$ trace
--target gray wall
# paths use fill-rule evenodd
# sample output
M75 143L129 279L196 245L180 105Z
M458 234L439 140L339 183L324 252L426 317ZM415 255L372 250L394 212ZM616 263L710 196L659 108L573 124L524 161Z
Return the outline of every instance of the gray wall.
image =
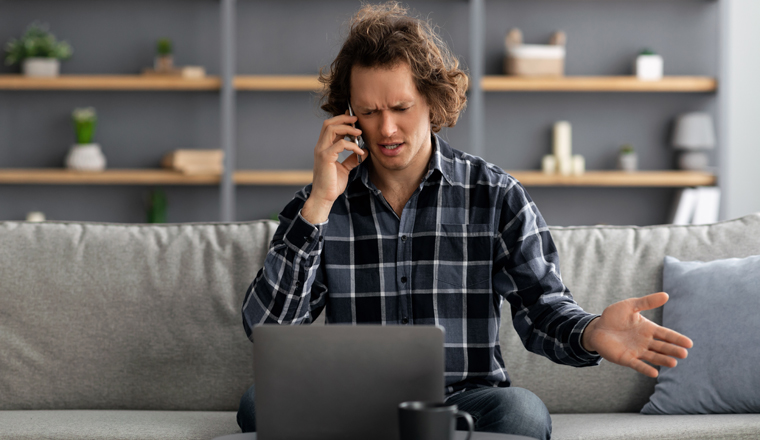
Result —
M724 165L723 170L725 195L724 204L724 218L733 218L760 211L760 173L757 168L760 163L760 143L757 127L760 110L760 86L757 75L760 70L760 60L758 48L760 44L760 28L757 23L760 12L760 3L756 0L727 0L725 5L727 30L726 35L727 49L724 63L727 80L727 88L722 92L725 123L727 130L726 143L728 147L723 149Z
M719 75L719 3L706 1L573 0L496 0L486 2L486 74L500 74L504 33L513 26L522 28L527 43L545 43L558 28L568 33L567 75L629 75L631 62L642 48L651 47L664 56L667 75ZM219 144L219 94L214 92L0 92L0 167L58 167L73 139L68 113L76 106L94 105L102 119L95 139L103 145L110 167L155 167L163 154L175 148L216 148ZM574 152L585 155L588 169L614 169L616 150L624 143L634 143L643 169L670 169L675 157L668 143L671 120L680 112L703 110L717 114L717 94L559 93L489 93L485 95L486 159L508 170L539 169L541 156L550 152L551 126L558 119L573 123ZM210 74L219 74L219 3L211 0L96 1L86 0L0 0L0 43L20 34L34 18L50 23L52 31L75 46L75 57L63 64L63 73L135 73L151 63L154 42L161 35L174 38L177 64L204 64ZM322 66L328 65L339 49L346 22L360 1L242 1L238 1L237 28L238 73L243 74L313 74ZM313 94L305 92L239 92L237 97L238 125L238 169L311 169L313 149L323 117ZM527 188L551 225L592 224L664 224L675 191L671 189L593 188ZM148 187L0 186L0 219L21 219L29 209L42 210L52 219L142 222ZM465 65L469 57L469 7L467 1L416 1L409 6L439 25L441 34ZM219 212L218 187L167 187L170 221L217 221ZM237 187L237 218L243 220L270 217L285 204L297 187ZM441 133L456 148L468 151L469 114L466 110L457 126Z

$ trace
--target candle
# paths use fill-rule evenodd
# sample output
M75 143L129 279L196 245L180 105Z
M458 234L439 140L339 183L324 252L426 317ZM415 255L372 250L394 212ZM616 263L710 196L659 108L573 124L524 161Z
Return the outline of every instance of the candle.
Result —
M572 174L577 175L584 174L585 170L585 158L581 155L574 155L572 158Z
M554 155L560 163L564 160L570 161L572 153L572 133L571 124L566 121L559 121L554 124L553 139L553 151Z
M558 159L558 163L557 167L561 175L571 175L573 171L573 165L572 158L566 158Z
M29 212L27 215L26 221L31 222L42 222L46 220L45 216L42 212L34 211L33 212Z
M557 162L555 156L551 155L545 155L542 160L542 170L544 174L554 174L557 169Z

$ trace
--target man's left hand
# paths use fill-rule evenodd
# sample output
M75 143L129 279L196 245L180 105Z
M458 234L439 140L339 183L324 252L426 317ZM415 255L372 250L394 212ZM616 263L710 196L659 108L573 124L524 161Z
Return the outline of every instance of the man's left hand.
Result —
M679 333L656 324L641 315L640 311L659 308L669 300L666 292L659 292L639 298L632 298L615 303L607 307L599 318L593 320L586 328L582 336L582 345L589 351L595 351L608 361L631 368L649 377L657 377L659 371L647 363L671 368L676 366L678 358L682 359L687 357L687 349L693 347L693 342L687 337Z

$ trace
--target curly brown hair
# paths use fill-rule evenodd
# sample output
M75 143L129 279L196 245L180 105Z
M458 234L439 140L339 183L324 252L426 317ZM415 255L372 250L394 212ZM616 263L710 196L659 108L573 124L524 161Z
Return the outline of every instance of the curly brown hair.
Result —
M349 96L351 71L354 65L369 68L391 68L403 61L410 66L418 92L426 99L429 106L432 130L437 133L443 127L454 127L461 112L466 106L466 92L469 80L465 72L459 69L459 62L450 52L430 23L408 15L408 10L396 1L390 1L379 5L364 5L351 19L348 35L339 53L326 73L324 68L320 69L319 81L325 85L321 95L322 109L334 116L346 113Z

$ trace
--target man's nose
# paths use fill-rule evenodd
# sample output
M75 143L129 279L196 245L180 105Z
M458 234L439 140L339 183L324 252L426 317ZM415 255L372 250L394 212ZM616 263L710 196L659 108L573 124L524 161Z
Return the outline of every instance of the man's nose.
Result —
M388 138L391 137L395 134L397 130L397 126L394 115L390 112L384 112L382 115L381 136Z

